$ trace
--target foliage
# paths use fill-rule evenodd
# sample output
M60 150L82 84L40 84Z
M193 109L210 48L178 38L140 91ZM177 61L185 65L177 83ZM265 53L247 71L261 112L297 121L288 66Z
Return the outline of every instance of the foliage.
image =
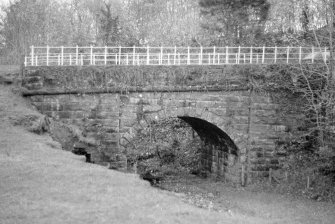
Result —
M3 19L1 33L3 43L2 44L7 50L6 54L10 54L17 57L23 54L28 53L29 46L33 39L37 43L42 43L42 37L45 33L44 30L44 26L41 26L41 23L45 20L47 16L45 12L47 5L46 1L36 1L33 3L27 0L23 0L14 3L4 10L6 17Z
M202 14L206 16L207 20L203 25L204 28L210 31L214 36L214 44L218 46L233 45L237 44L242 45L254 45L258 35L264 32L264 23L267 19L268 12L270 5L266 0L259 0L255 1L245 0L223 0L219 1L209 0L200 0L199 2Z
M118 41L120 32L119 23L119 17L117 16L113 16L112 13L112 5L109 3L105 3L100 12L101 12L100 19L101 34L104 46L105 45L115 45Z
M142 0L133 1L129 0L73 0L67 1L35 0L17 0L2 8L0 33L2 48L1 55L10 55L18 64L21 54L29 54L29 46L48 45L77 45L82 46L87 45L158 46L199 46L254 45L315 45L328 46L330 34L325 28L332 17L331 2L327 0L286 0L282 1L268 0L233 0L222 0L218 1L210 0L158 0L154 1ZM316 42L315 37L321 38Z
M3 50L1 53L5 55L12 54L16 64L20 62L20 56L29 53L29 47L32 45L36 46L47 45L73 45L85 46L92 45L112 45L116 46L120 45L127 46L153 45L157 46L162 45L190 45L197 42L196 38L199 26L199 17L197 13L196 2L192 1L177 0L163 1L148 1L142 0L138 1L104 0L75 0L67 1L35 0L18 0L3 8L4 13L1 17L1 23L0 32Z
M329 76L329 72L328 65L307 65L295 66L284 66L274 65L267 70L273 75L267 77L263 71L261 75L251 77L252 84L257 91L273 91L272 96L274 101L281 105L280 113L289 121L288 128L289 134L283 142L279 140L277 150L278 154L286 155L286 159L282 161L283 168L289 173L290 178L289 185L296 191L305 192L310 197L319 196L323 199L328 199L335 198L335 193L334 189L335 181L335 144L334 139L335 135L334 128L335 103L334 94L334 87ZM306 192L307 178L309 178L310 185ZM292 114L291 111L299 112L299 116Z
M192 129L188 124L177 118L170 118L158 121L152 120L144 120L140 121L141 128L137 130L135 137L124 146L126 150L128 160L133 164L138 163L139 173L143 173L149 170L158 171L164 174L169 174L179 172L181 171L188 172L194 169L197 169L200 157L200 153L201 141L199 137L195 136Z

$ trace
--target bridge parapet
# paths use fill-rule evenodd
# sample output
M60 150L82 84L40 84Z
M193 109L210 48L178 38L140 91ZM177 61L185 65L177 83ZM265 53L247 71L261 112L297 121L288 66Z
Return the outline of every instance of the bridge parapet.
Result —
M96 66L120 65L127 66L154 65L176 66L183 65L219 65L238 64L242 65L249 64L290 64L313 63L326 61L329 56L329 52L327 48L306 47L249 47L157 47L135 47L112 47L108 46L102 47L95 47L91 46L81 47L66 47L62 46L56 47L52 47L48 46L40 47L31 46L31 51L29 55L25 57L25 66Z
M93 93L106 92L163 92L180 91L184 92L195 91L229 91L235 89L248 89L248 76L240 73L238 66L137 66L91 66L87 67L67 66L60 67L56 66L40 66L38 67L27 67L25 71L24 86L27 90L24 94L45 94L76 93L89 92Z

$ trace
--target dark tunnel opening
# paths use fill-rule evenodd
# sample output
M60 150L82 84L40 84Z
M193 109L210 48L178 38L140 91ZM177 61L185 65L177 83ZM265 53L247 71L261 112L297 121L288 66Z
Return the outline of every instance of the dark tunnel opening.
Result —
M202 119L197 118L193 117L181 116L178 118L187 123L198 135L203 144L202 145L200 162L201 166L201 169L208 171L217 178L222 178L226 180L232 180L238 176L238 169L236 169L237 160L239 152L238 148L230 137L223 131L215 125Z
M223 131L215 125L202 119L197 118L193 117L179 116L178 118L184 121L190 125L199 136L204 143L207 144L218 146L218 149L224 152L238 156L238 148L230 137Z

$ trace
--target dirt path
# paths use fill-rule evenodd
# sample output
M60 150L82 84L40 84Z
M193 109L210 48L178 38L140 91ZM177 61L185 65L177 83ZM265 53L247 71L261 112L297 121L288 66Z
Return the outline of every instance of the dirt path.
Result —
M190 176L176 180L172 180L170 185L167 181L163 186L164 188L181 193L183 200L187 201L198 206L207 208L210 204L213 211L228 212L235 215L247 218L254 217L271 220L274 223L301 223L305 224L328 223L335 223L335 205L330 203L313 201L308 199L296 198L291 197L274 193L263 192L253 186L249 188L235 187L231 185L220 182L216 182L209 179L205 180Z
M331 204L301 201L291 201L285 198L281 198L277 195L259 194L247 191L236 190L229 188L216 198L230 204L230 209L220 212L210 211L185 203L182 195L160 190L150 187L148 183L139 179L136 175L120 173L97 165L84 163L84 159L62 150L49 136L30 133L21 126L14 126L13 123L28 115L39 115L23 99L12 93L10 87L0 86L0 224L15 223L50 223L69 223L73 224L82 223L222 223L335 223L335 207Z

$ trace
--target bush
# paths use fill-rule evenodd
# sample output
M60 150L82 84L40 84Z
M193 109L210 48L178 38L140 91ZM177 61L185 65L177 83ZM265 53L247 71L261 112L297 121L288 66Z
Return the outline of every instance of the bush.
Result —
M197 168L200 157L201 141L199 137L194 133L192 128L185 122L177 118L171 118L158 121L148 121L146 126L137 132L135 137L126 145L127 156L128 162L132 165L137 164L138 172L143 174L149 170L153 171L157 171L165 175L177 173L183 171L189 172L192 170Z
M334 149L328 146L320 147L315 140L315 136L311 134L297 140L292 140L282 147L286 150L287 157L283 165L288 172L289 176L288 181L282 185L284 191L287 191L301 194L315 200L320 200L335 201L335 156Z

